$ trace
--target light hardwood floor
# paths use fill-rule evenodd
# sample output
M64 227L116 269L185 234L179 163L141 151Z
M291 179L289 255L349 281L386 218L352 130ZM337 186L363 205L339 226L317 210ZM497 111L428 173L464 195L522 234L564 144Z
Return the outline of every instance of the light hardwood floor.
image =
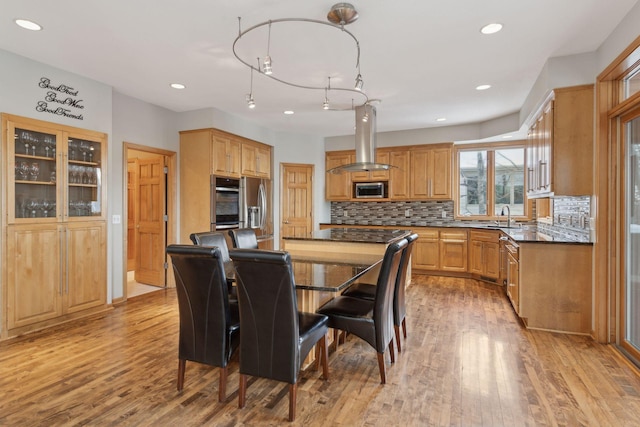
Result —
M417 276L408 290L408 340L393 366L387 357L387 385L380 385L375 352L366 344L352 335L329 359L331 381L320 380L320 372L304 372L298 389L297 418L293 425L318 426L513 426L563 425L613 426L640 425L640 377L616 352L585 337L524 330L517 320L501 288L471 280ZM100 317L75 322L0 344L0 425L23 426L91 425L108 426L286 425L288 409L287 385L263 379L250 379L246 409L237 409L238 362L231 363L227 403L217 403L218 369L187 362L184 391L176 392L178 315L174 288L137 298Z

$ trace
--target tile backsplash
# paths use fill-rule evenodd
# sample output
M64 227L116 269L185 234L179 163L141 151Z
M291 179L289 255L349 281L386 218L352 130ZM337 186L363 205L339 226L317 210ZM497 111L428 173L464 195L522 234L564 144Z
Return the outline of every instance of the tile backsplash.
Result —
M484 223L455 220L453 216L455 207L453 201L387 201L385 202L331 202L331 223L339 225L408 226L471 226ZM536 223L538 231L552 235L561 235L577 241L593 241L592 230L590 230L591 208L591 199L589 195L580 197L557 197L553 199L553 216L551 221L540 221ZM486 224L494 221L483 221Z

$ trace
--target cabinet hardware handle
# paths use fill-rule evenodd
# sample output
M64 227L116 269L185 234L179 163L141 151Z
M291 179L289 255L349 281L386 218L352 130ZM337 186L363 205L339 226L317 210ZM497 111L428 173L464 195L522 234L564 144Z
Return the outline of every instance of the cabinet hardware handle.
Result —
M59 258L59 295L61 295L62 297L63 275L63 257L62 254ZM59 229L59 239L60 247L62 250L63 244L63 230Z
M67 233L67 229L64 230L65 236L66 245L65 254L65 263L66 267L65 271L66 293L67 296L69 293L69 264L68 266L69 259L68 261L69 255L69 237Z

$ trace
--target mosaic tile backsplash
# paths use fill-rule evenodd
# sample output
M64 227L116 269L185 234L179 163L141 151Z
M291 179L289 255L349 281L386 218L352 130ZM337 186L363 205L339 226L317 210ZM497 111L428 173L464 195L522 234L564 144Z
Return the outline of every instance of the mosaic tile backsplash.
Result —
M338 225L407 226L473 226L483 222L458 221L454 219L454 201L395 201L393 202L331 202L331 223ZM539 231L553 235L562 235L577 241L592 241L590 226L590 196L583 197L558 197L553 200L553 223L542 222L532 223L527 225L537 225ZM492 223L494 221L487 221L483 224Z

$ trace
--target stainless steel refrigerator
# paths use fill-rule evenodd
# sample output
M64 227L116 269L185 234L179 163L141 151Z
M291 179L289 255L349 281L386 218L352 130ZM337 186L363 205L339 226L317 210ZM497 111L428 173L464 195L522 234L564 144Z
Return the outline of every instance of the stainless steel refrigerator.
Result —
M246 177L242 177L240 181L239 219L239 223L240 228L253 228L259 240L262 240L273 236L271 205L271 181L265 179Z

